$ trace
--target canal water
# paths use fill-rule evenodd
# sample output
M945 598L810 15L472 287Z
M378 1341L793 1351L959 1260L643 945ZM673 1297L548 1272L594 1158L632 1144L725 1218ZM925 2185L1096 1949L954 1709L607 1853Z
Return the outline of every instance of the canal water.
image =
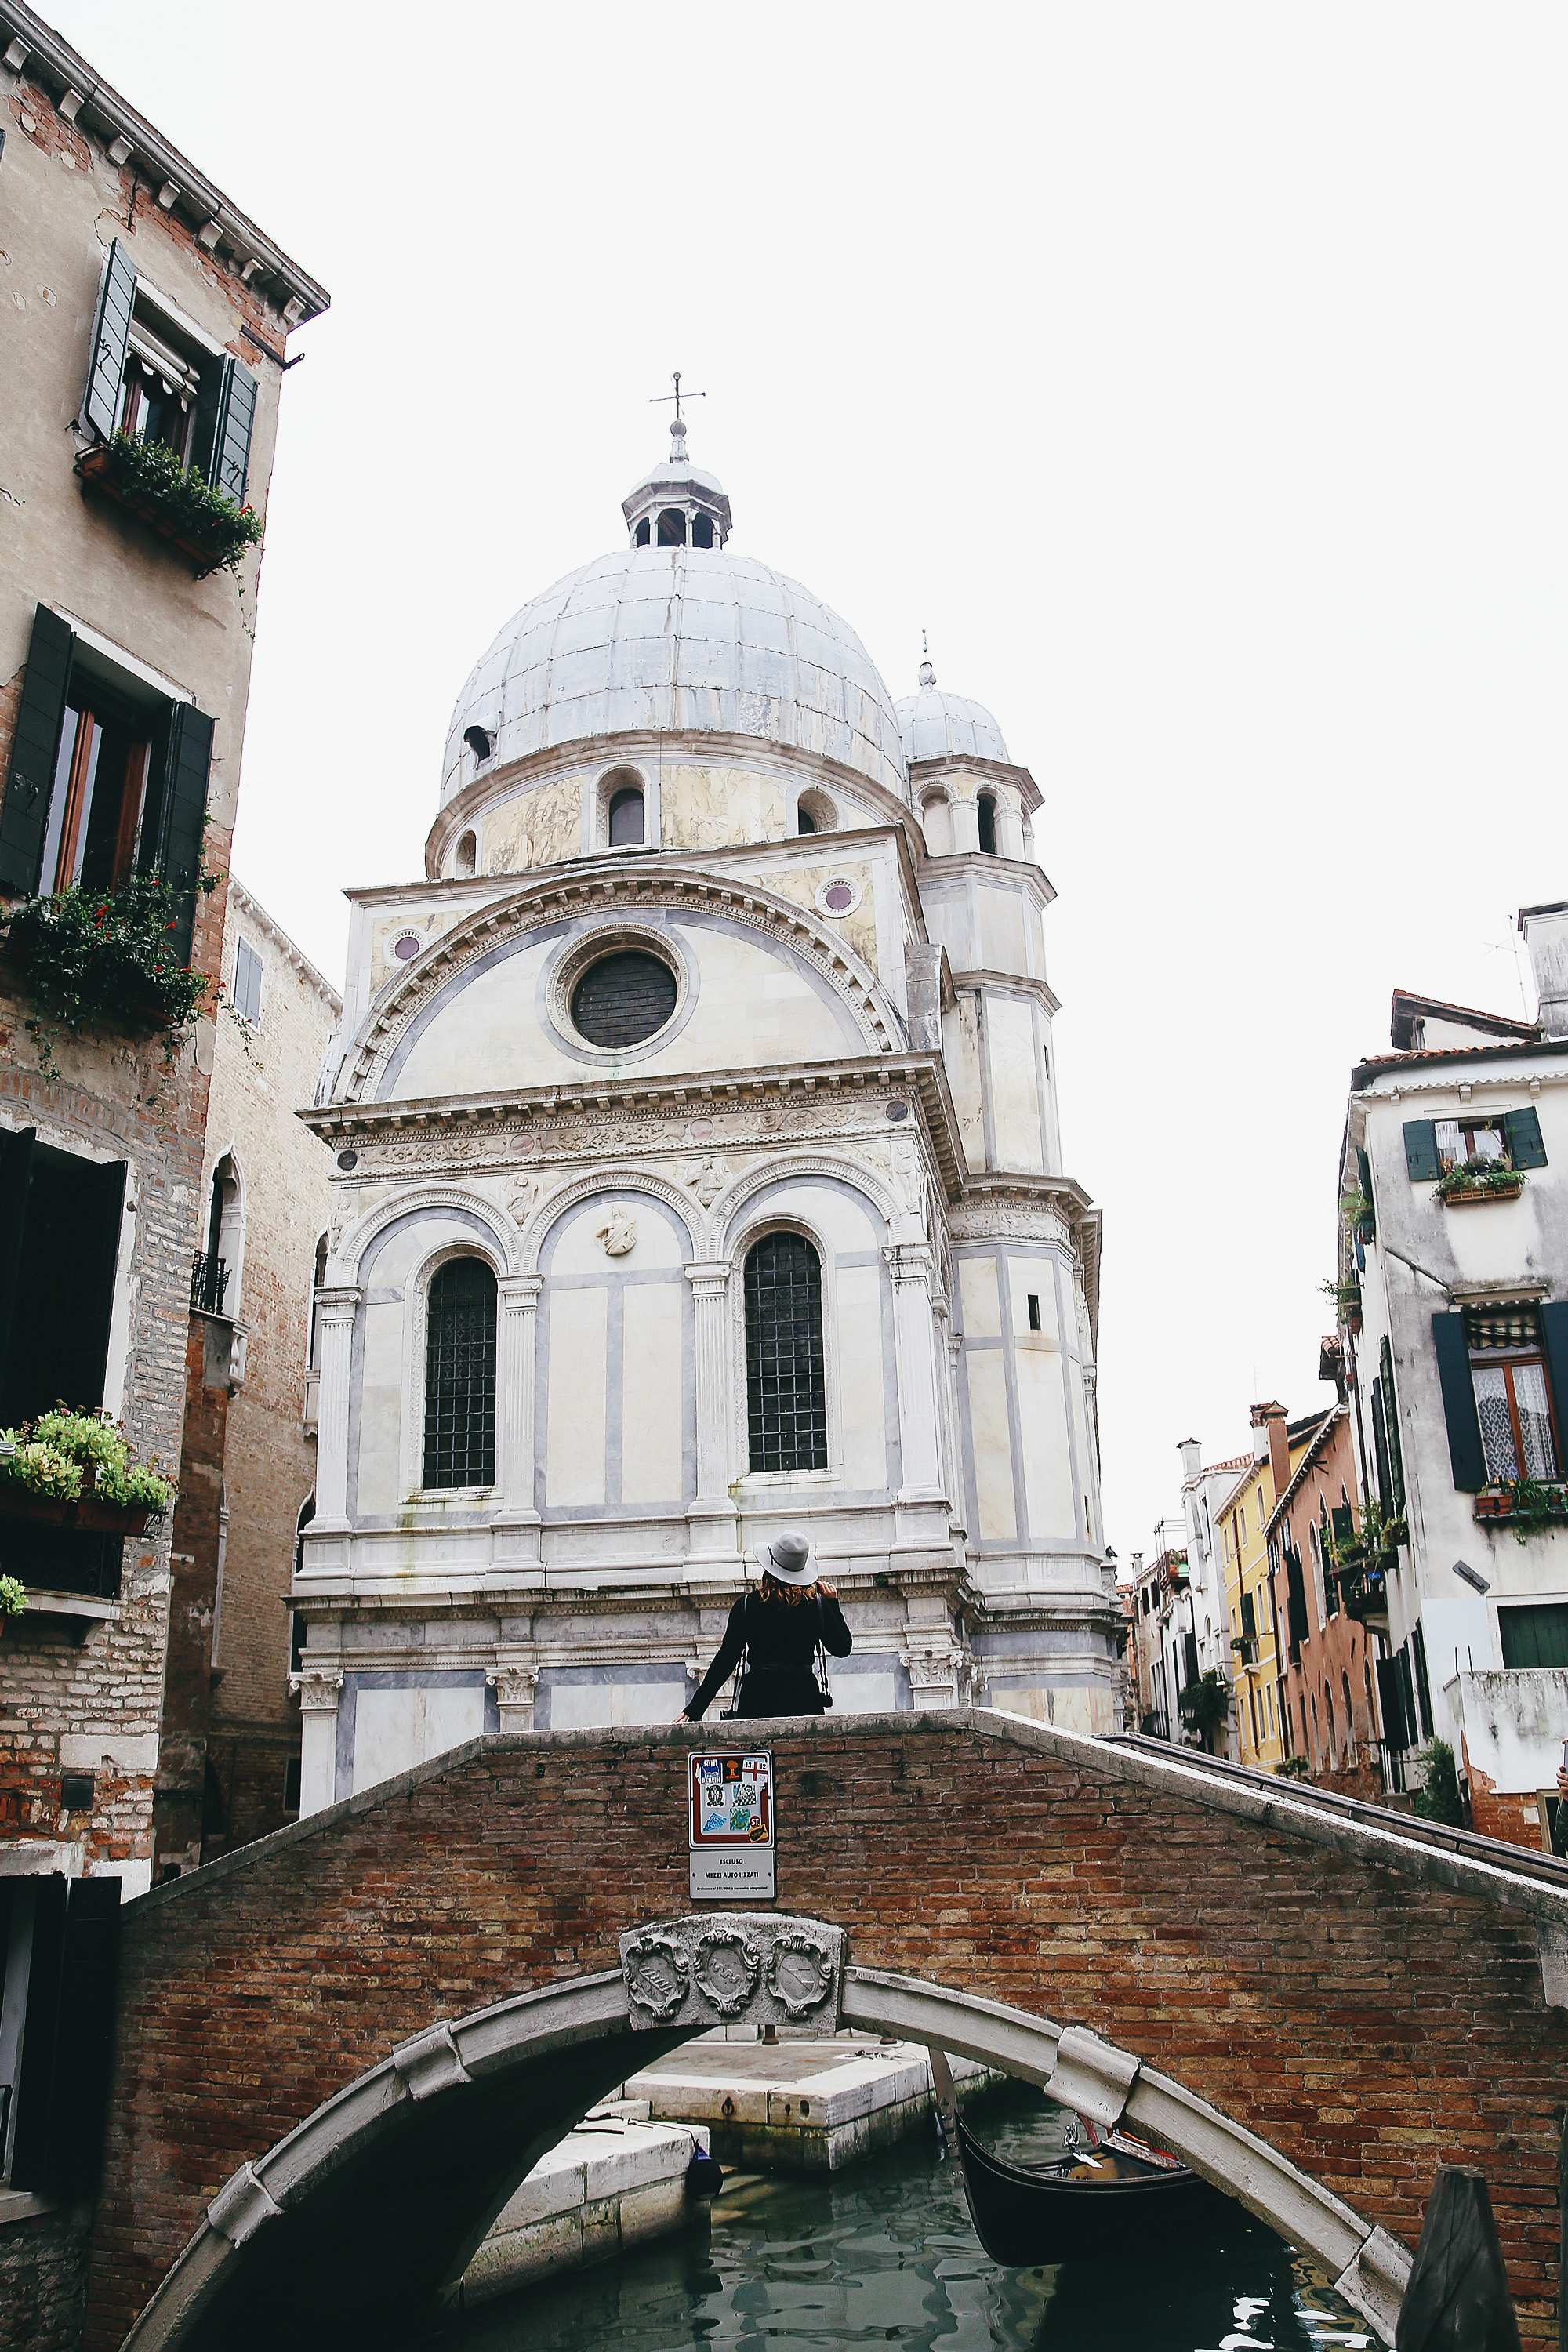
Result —
M934 2129L837 2175L804 2179L731 2176L712 2209L711 2239L673 2239L466 2314L451 2342L464 2352L831 2352L842 2346L892 2346L967 2352L1044 2347L1044 2352L1305 2352L1312 2347L1376 2347L1377 2339L1315 2268L1236 2206L1233 2222L1177 2255L1148 2256L1134 2242L1118 2263L1007 2272L989 2263L973 2234L956 2160L941 2160ZM981 2137L1004 2154L1037 2160L1060 2149L1064 2116L1027 2086L1007 2084L965 2100L964 2113Z

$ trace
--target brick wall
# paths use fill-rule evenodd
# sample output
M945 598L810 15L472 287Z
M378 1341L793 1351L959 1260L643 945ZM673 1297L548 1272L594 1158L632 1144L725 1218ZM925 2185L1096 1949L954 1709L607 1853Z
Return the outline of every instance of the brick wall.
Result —
M1031 1728L931 1718L915 1727L865 1719L804 1727L778 1738L778 1906L843 1924L852 1962L913 1973L1096 2030L1187 2084L1414 2248L1436 2161L1479 2162L1486 2168L1526 2340L1553 2339L1558 2262L1557 2169L1568 2017L1544 2007L1533 1922L1524 1914L1373 1860L1350 1830L1333 1845L1188 1795L1165 1764L1099 1753ZM126 1916L106 2181L95 2231L86 2342L97 2352L116 2345L226 2179L411 2033L517 1990L617 1964L616 1935L634 1923L689 1910L683 1800L689 1734L675 1727L614 1738L570 1734L489 1739L155 1894Z

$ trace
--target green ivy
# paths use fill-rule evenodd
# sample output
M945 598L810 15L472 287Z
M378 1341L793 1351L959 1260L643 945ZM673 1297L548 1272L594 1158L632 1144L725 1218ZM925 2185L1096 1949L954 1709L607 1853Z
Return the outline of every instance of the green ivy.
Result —
M110 446L116 477L123 488L157 507L168 520L206 548L215 568L237 569L247 551L263 540L263 522L249 505L241 508L233 499L206 482L198 467L184 468L174 452L160 441L133 438L122 431L116 434Z
M1562 1486L1547 1486L1528 1475L1513 1481L1500 1481L1500 1490L1508 1504L1508 1515L1519 1542L1525 1545L1533 1535L1554 1532L1556 1525L1568 1517L1568 1495Z
M20 1615L25 1608L25 1588L19 1580L8 1574L0 1576L0 1614Z
M38 1011L27 1023L41 1071L52 1079L61 1076L53 1048L60 1032L95 1031L106 1018L123 1022L143 1013L164 1030L164 1059L170 1064L206 1002L212 984L206 976L181 961L171 941L179 929L178 898L167 882L137 874L113 891L85 892L73 886L51 897L34 897L0 922L0 933L25 967L26 983ZM210 893L217 877L203 870L199 887Z
M1423 1769L1424 1784L1414 1795L1414 1809L1424 1819L1458 1829L1465 1826L1463 1803L1459 1791L1454 1751L1447 1742L1436 1738L1418 1752L1416 1760Z
M1178 1704L1181 1717L1196 1729L1206 1744L1211 1736L1225 1725L1228 1718L1230 1696L1229 1686L1219 1669L1209 1669L1197 1680L1187 1685L1180 1695Z

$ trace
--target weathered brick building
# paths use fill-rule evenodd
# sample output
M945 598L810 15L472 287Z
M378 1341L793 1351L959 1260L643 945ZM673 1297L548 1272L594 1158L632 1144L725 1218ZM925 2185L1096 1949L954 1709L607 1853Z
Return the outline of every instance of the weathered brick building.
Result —
M170 1638L154 1813L160 1877L281 1827L300 1811L300 1721L289 1589L300 1530L313 1511L315 1456L314 1294L325 1265L331 1200L331 1155L294 1113L310 1096L342 1005L334 991L241 883L231 876L222 963L227 1012L216 1025L207 1124L205 1251L192 1295L181 1496L174 1520Z
M255 619L260 551L247 549L226 577L223 533L244 506L264 516L288 332L325 308L328 296L28 8L0 4L0 176L5 216L0 372L5 389L0 475L0 914L76 888L94 909L167 894L173 953L201 974L218 975ZM14 1493L0 1510L0 1567L27 1589L0 1650L0 2274L9 2266L11 2223L24 2224L35 2268L54 2222L40 2191L71 2179L71 2074L54 2035L63 1984L112 1944L115 1898L147 1886L168 1608L170 1527L133 1538L23 1510ZM37 972L12 948L0 961L0 1425L21 1423L58 1400L121 1416L138 1454L172 1469L180 1457L192 1257L201 1240L203 1160L214 1039L210 1017L173 1036L128 987L115 1016L79 1034L56 1021L40 1034ZM229 499L226 525L204 485Z

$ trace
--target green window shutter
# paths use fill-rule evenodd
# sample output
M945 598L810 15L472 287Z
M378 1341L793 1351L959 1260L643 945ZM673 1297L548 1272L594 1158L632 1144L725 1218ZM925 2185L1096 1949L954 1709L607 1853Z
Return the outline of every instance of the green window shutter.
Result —
M1505 1143L1512 1166L1517 1171L1539 1168L1547 1165L1537 1109L1531 1106L1505 1113L1503 1119Z
M1348 1546L1354 1542L1354 1525L1352 1506L1347 1505L1333 1507L1331 1514L1332 1531L1335 1542L1342 1546Z
M43 2169L47 2189L58 2195L89 2195L97 2183L101 2160L105 2099L109 2079L120 1927L121 1879L105 1874L69 1882L59 1968L58 2027Z
M1379 1499L1385 1514L1390 1514L1392 1489L1385 1418L1381 1381L1374 1378L1372 1386L1372 1412Z
M62 1874L49 1874L34 1878L35 1909L30 1960L27 1979L20 2069L16 2087L10 2188L41 2192L46 2185L49 2111L59 2016L60 1979L67 1905L67 1882Z
M115 427L137 280L136 272L117 238L110 247L95 320L87 390L83 406L86 421L102 441L111 439Z
M173 943L179 961L187 964L191 958L214 728L214 721L191 705L176 706L171 722L164 793L165 810L159 871L175 895L176 933Z
M1568 1302L1559 1301L1543 1305L1539 1311L1548 1378L1556 1412L1557 1436L1560 1449L1568 1448ZM1560 1453L1559 1474L1565 1469Z
M1397 1509L1404 1509L1405 1496L1397 1402L1390 1340L1385 1334L1381 1341L1380 1360L1384 1402L1387 1425L1389 1460L1394 1505Z
M1403 1128L1409 1179L1413 1183L1436 1180L1441 1172L1433 1119L1405 1121Z
M1488 1483L1463 1315L1457 1311L1437 1311L1431 1317L1455 1486L1458 1491L1476 1493Z
M4 1415L9 1383L7 1375L14 1312L20 1269L36 1129L27 1128L0 1131L0 1415Z
M69 626L41 604L37 607L16 722L4 808L0 813L0 890L30 896L39 888L42 851L70 673L74 639Z
M1548 1603L1499 1608L1500 1633L1505 1668L1525 1670L1568 1667L1568 1604Z
M1403 1751L1410 1745L1405 1713L1402 1687L1396 1660L1380 1655L1374 1662L1383 1726L1383 1742L1393 1750Z
M1375 1213L1373 1204L1373 1197L1370 1158L1364 1148L1357 1146L1356 1150L1359 1191L1369 1206L1359 1222L1360 1237L1366 1242L1375 1238Z
M210 485L244 505L258 389L257 377L238 360L227 353L213 357L204 371L198 393L193 435L191 465Z

